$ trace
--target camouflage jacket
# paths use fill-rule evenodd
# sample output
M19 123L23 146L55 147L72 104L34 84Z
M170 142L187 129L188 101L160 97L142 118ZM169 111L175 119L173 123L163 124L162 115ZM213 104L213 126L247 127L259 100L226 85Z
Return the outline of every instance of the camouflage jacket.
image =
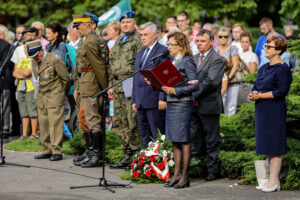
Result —
M112 55L111 64L108 69L108 73L109 85L113 84L117 81L122 79L126 77L134 72L134 66L136 53L141 50L143 46L141 42L140 35L136 30L124 43L122 43L123 37L124 36L120 36L116 41L114 46L112 50Z

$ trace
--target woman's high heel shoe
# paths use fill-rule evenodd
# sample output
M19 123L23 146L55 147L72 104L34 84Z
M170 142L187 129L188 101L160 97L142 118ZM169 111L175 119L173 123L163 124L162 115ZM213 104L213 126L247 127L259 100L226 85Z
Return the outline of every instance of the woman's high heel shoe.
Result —
M262 189L263 192L271 192L280 191L280 183L275 184L272 188L271 186L271 188L267 187L264 186Z
M175 180L172 184L171 181L166 183L164 186L165 187L173 187L178 183L180 179L176 179L178 180Z
M182 185L176 184L178 185L174 186L175 189L179 189L183 188L190 187L190 179L188 179L186 183Z

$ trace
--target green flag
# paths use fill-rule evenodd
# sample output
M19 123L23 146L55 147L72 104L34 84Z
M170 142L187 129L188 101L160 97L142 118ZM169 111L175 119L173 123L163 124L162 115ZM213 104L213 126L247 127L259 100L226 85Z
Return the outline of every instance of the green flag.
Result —
M114 6L109 10L99 17L98 27L99 26L105 25L113 21L118 21L121 16L121 14L125 11L131 10L131 5L130 0L123 0Z

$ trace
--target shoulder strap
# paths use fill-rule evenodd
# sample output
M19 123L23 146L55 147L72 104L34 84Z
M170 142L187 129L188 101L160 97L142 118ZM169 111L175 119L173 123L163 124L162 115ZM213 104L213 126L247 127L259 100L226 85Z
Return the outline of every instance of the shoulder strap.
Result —
M232 61L231 50L232 45L231 44L229 51L229 65L232 65Z

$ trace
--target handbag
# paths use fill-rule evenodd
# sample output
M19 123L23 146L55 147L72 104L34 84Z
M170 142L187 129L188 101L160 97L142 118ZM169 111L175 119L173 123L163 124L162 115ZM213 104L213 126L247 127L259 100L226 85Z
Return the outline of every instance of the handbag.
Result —
M229 84L238 83L242 82L245 76L249 74L250 72L247 66L243 60L239 57L239 59L238 70L237 70L232 78L232 79L229 80ZM229 74L233 66L231 52L231 48L230 46L229 58L229 62L225 62L225 72Z
M244 103L248 103L252 102L248 99L249 92L250 94L253 87L253 83L241 82L239 88L237 103L237 105L240 105Z

